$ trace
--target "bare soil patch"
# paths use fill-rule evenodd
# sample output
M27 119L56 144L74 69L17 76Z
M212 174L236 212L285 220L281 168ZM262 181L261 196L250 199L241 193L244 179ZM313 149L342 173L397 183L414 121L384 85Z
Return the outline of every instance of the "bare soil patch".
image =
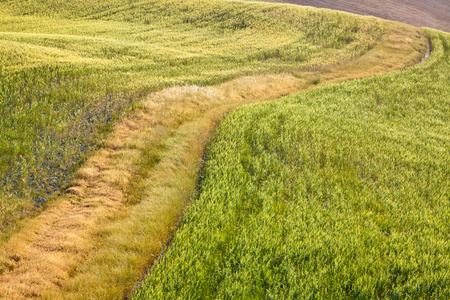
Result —
M320 0L264 0L268 2L279 3L286 3L339 10L362 15L370 15L381 18L405 23L419 27L428 27L450 32L450 0L431 0L427 1L411 0Z

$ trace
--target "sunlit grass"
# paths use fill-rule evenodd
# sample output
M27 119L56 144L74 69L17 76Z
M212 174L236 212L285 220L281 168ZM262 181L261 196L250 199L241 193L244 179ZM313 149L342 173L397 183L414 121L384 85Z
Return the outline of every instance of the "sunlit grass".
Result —
M55 1L4 1L0 6L2 13L0 24L0 78L1 113L3 117L0 122L0 186L6 200L10 195L39 202L45 201L48 195L66 185L78 164L95 145L110 124L132 108L143 95L167 86L190 84L213 84L242 75L281 72L304 69L313 70L325 64L331 64L361 55L374 46L383 33L383 23L372 18L360 18L340 13L274 5L216 1L163 2L159 1L105 1L100 3ZM4 212L3 223L9 213Z
M406 67L419 61L426 50L427 42L421 30L372 18L363 18L336 12L290 6L220 1L3 1L0 5L0 57L0 114L0 153L1 221L8 225L1 233L4 242L0 246L0 295L16 299L30 295L53 299L121 298L132 288L145 268L152 264L170 237L183 211L194 193L205 144L223 115L242 104L268 100L306 88ZM47 207L33 219L19 222L14 221L33 212L43 201ZM242 77L219 85L227 80L249 74L265 76ZM48 196L55 191L60 193L48 201Z
M405 71L323 88L292 96L268 103L250 106L236 110L222 122L210 147L198 199L191 204L173 241L132 299L225 299L229 298L332 299L385 299L422 298L445 299L450 296L449 252L450 122L449 115L450 83L450 34L428 30L432 41L433 53L425 63Z

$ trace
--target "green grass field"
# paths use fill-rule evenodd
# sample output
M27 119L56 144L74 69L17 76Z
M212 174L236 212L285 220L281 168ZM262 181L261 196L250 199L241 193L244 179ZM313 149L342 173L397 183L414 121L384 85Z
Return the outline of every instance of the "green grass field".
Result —
M219 0L74 0L2 0L0 8L0 298L79 299L124 299L157 259L177 227L186 208L188 212L174 241L135 297L163 298L328 297L332 296L401 298L406 295L445 297L449 249L444 240L448 232L448 85L448 34L428 31L433 43L432 59L414 69L320 89L322 85L403 69L419 62L427 50L427 38L422 30L407 25L333 11L287 5ZM260 106L249 106L231 114L220 128L207 153L208 163L198 180L206 145L223 116L243 104L267 101L314 86L314 90Z
M169 86L193 84L201 85L214 84L244 75L289 72L299 73L303 70L317 70L320 66L339 63L364 54L375 45L385 30L381 21L371 18L362 18L341 13L276 5L237 2L192 0L186 1L57 1L21 0L0 2L0 132L0 224L8 223L47 199L50 194L63 188L73 179L74 171L100 142L113 123L131 110L148 93Z
M236 110L222 122L209 148L199 196L188 209L172 243L132 299L450 299L450 120L450 34L427 29L434 50L427 61L408 70L313 90L268 103L249 106Z

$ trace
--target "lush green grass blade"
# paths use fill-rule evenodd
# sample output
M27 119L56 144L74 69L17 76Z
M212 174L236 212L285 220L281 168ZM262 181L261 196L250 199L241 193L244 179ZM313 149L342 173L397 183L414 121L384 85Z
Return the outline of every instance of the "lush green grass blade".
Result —
M409 70L314 90L270 103L242 108L231 114L221 125L211 145L198 199L190 206L171 245L135 294L133 299L264 299L450 299L450 130L450 34L428 30L434 51L427 61Z

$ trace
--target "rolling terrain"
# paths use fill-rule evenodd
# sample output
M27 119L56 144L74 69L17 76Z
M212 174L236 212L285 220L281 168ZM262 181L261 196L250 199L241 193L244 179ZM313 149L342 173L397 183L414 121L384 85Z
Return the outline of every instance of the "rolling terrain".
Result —
M0 78L0 108L2 115L0 123L1 176L0 207L2 227L0 250L0 297L8 299L36 298L49 299L120 299L130 292L146 268L152 265L170 239L185 209L192 200L199 198L197 184L205 147L222 117L241 105L271 100L299 91L406 68L420 62L428 48L427 36L422 30L402 24L337 12L276 4L194 0L184 1L34 1L3 1L0 5ZM434 60L445 61L445 57L436 52Z
M335 64L362 55L375 45L383 33L382 24L374 20L353 18L347 23L344 14L321 13L311 9L296 10L278 5L268 9L262 5L248 4L232 4L225 2L172 2L165 6L157 1L136 2L104 1L98 6L91 3L78 2L59 6L50 1L5 1L1 3L0 44L1 70L0 90L2 97L0 128L0 192L2 196L0 220L1 224L13 224L15 219L32 210L35 204L41 205L53 193L68 185L75 170L110 128L113 123L134 107L132 106L149 93L169 86L215 84L244 75L318 70L319 66Z
M406 70L294 94L272 102L242 107L228 115L220 125L209 149L198 198L189 206L170 246L154 267L132 299L296 299L448 299L450 295L450 196L450 34L432 30L428 32L433 48L432 56L423 63Z
M362 15L371 15L382 18L410 24L419 27L425 27L434 28L448 32L450 32L450 2L447 0L433 0L429 1L407 0L386 0L382 1L372 0L266 0L267 2L280 3L285 3L331 9L344 11Z

